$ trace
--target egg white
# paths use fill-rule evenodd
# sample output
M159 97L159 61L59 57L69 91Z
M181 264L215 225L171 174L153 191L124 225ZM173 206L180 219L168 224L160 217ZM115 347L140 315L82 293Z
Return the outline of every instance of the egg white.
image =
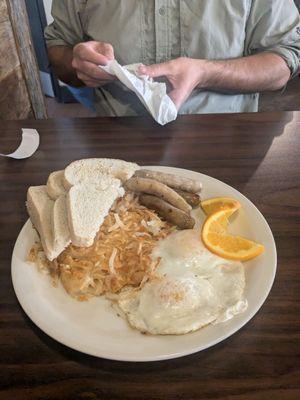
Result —
M155 277L149 281L141 288L126 288L120 294L118 300L118 306L123 312L132 326L141 331L153 334L184 334L198 329L210 323L215 323L228 320L236 314L244 311L247 306L246 301L243 297L245 283L244 266L239 262L235 262L223 259L213 254L205 248L200 239L198 230L193 229L174 232L165 239L159 242L152 255L153 258L160 258L160 263L157 269Z

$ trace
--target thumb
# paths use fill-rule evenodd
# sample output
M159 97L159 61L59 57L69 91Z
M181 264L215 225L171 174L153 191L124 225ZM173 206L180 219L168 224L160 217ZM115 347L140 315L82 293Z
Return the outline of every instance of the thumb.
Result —
M187 98L189 94L181 89L174 89L168 93L168 95L171 99L175 105L177 110L179 110L181 106L185 101Z
M147 66L143 65L142 64L139 68L139 73L144 75L148 75L148 76L153 78L163 76L167 76L170 72L170 63L168 62L164 62L166 63L155 64Z
M113 60L114 58L114 50L112 45L108 43L102 42L98 42L96 47L96 51L100 53L104 56L109 60Z

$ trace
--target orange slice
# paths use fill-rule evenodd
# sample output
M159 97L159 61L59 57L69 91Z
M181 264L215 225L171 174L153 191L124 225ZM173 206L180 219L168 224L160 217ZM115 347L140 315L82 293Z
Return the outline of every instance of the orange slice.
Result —
M251 259L261 254L264 250L264 246L255 242L239 236L232 235L227 232L228 218L237 210L228 208L218 211L209 216L204 223L201 234L203 242L210 251L224 258L233 260L246 261Z
M230 208L230 209L234 209L236 210L240 208L241 204L236 200L232 198L228 197L215 197L217 198L213 198L205 200L201 202L201 206L206 215L210 215L217 211Z

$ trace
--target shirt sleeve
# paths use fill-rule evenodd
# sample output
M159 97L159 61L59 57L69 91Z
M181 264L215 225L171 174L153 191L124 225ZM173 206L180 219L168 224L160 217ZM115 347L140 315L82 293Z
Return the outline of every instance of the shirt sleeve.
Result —
M259 52L272 52L281 56L287 64L291 72L291 78L295 76L299 70L300 64L300 18L299 13L295 5L293 0L253 0L252 2L246 29L246 36L245 49L246 55L255 54Z
M79 0L53 0L51 12L54 20L51 24L46 27L44 33L47 47L57 46L62 45L72 47L78 43L84 41L83 27L80 18L80 12L83 2Z

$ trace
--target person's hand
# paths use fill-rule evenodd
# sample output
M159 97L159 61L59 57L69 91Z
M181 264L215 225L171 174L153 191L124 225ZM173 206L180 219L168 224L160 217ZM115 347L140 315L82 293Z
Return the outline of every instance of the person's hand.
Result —
M115 80L117 78L102 70L98 65L106 65L109 61L114 59L114 52L113 48L110 44L102 42L91 41L77 44L73 49L73 55L72 66L75 70L78 78L88 87L98 87Z
M201 84L205 70L206 61L204 60L193 59L184 57L182 57L160 64L155 64L148 66L140 66L139 73L155 78L165 76L171 84L171 90L167 93L174 103L177 109L177 111L189 96L194 88Z

